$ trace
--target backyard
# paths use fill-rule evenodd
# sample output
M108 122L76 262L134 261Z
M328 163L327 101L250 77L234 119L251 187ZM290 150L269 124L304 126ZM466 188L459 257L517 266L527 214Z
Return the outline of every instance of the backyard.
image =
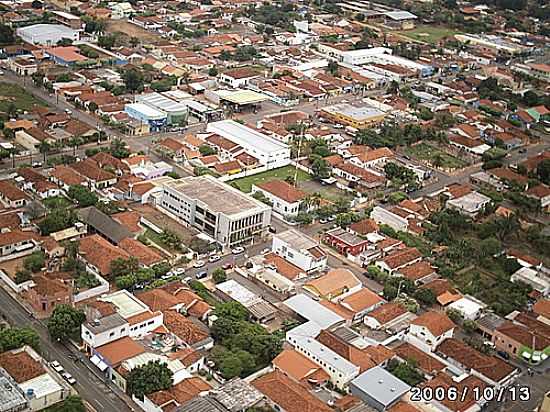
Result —
M447 27L437 26L424 26L422 25L410 30L398 32L402 36L410 38L417 41L435 44L439 42L442 38L453 36L459 32L453 30Z
M0 82L0 110L3 114L8 115L9 108L11 104L14 104L16 109L24 111L31 111L35 105L47 105L42 101L37 99L27 92L20 86L10 83Z
M436 147L426 143L420 143L415 145L406 147L404 150L405 154L414 158L425 161L432 166L450 169L457 169L465 167L469 164L465 161L447 153Z
M289 177L295 178L296 170L293 166L286 166L281 168L269 170L261 173L233 180L228 183L236 187L243 192L248 193L252 191L252 185L276 179L283 180ZM307 173L301 170L298 170L297 177L298 182L311 180L311 176Z

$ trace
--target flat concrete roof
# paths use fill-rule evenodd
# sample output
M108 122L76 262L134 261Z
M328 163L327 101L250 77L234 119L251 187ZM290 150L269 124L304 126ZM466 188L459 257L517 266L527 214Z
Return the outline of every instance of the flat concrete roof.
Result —
M353 388L354 387L378 402L386 407L394 402L407 392L409 391L410 386L387 371L379 366L377 366L364 372L352 381L351 382L352 392L356 397L361 395L354 393Z
M291 245L294 249L301 250L305 250L309 249L313 247L319 246L319 243L310 237L294 229L290 229L280 233L273 236L278 238Z
M344 320L345 319L323 306L319 303L304 294L298 294L283 302L283 304L305 319L313 322L321 328L325 329Z
M341 114L349 117L357 121L365 121L373 117L384 115L385 113L377 109L368 106L358 107L346 103L338 104L322 108L322 110L333 115L337 114Z
M259 103L265 101L269 99L269 97L263 94L250 90L242 90L232 91L220 90L216 92L221 98L232 103L240 105L253 104Z
M111 303L117 307L117 311L122 317L126 319L143 312L147 311L148 309L147 305L140 301L134 296L125 290L121 290L113 293L110 295L100 298L101 301L107 302Z
M199 176L197 177L187 177L170 182L164 185L192 199L205 203L212 212L218 213L222 213L229 216L241 214L255 209L259 212L270 208L261 202L218 180L211 176Z

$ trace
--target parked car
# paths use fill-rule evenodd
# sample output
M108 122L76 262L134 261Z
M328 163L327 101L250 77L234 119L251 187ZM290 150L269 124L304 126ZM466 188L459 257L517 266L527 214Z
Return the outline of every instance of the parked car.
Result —
M62 365L57 361L52 361L50 364L50 365L56 372L61 374L62 373L64 372L64 369Z
M33 161L31 165L34 168L38 168L42 167L43 163L39 161Z
M204 266L205 264L206 263L202 260L197 260L193 265L194 268L200 268Z
M196 279L203 279L207 277L208 275L207 271L203 271L199 272L195 275Z
M180 276L184 274L185 274L185 268L175 268L169 272L167 272L172 274L172 276Z
M75 383L77 382L76 380L70 373L66 372L64 373L62 373L62 377L71 385L77 384Z
M269 226L268 231L271 233L276 233L277 231L275 227L271 226Z
M239 254L243 253L245 251L244 247L237 247L233 249L232 250L232 254L236 255Z
M209 257L208 261L211 263L217 262L217 261L221 260L221 256L217 255L213 255Z
M222 265L222 269L227 271L228 270L232 268L234 266L230 263L224 263L226 264Z
M336 217L335 215L332 215L330 216L326 219L330 222L331 222L335 221Z
M192 281L192 277L189 276L185 277L183 280L182 278L182 282L187 283L187 284Z
M326 224L330 221L328 219L324 218L323 218L318 221L322 224Z
M171 279L175 275L170 272L167 272L165 275L161 276L161 280L167 280Z

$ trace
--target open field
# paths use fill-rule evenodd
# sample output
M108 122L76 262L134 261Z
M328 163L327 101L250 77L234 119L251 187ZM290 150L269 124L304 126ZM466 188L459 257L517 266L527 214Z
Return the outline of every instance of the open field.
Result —
M463 160L451 155L436 147L426 143L420 143L416 145L407 147L403 150L407 155L427 162L434 166L452 169L457 169L465 167L469 164Z
M253 184L260 183L276 179L283 180L288 177L295 177L296 169L292 166L286 166L281 168L269 170L261 173L233 180L228 182L230 184L234 184L242 191L246 193L251 192ZM311 176L307 173L301 170L298 170L297 177L298 182L303 181L311 180Z
M157 40L161 37L134 24L125 21L117 20L112 20L107 23L107 32L113 33L118 32L123 34L129 37L135 37L144 42L148 42Z
M18 110L27 111L32 110L35 105L46 105L46 103L36 98L27 92L20 86L10 83L0 82L0 112L5 113L12 102Z
M425 26L421 25L416 27L415 29L397 32L402 36L408 37L414 40L429 43L435 44L445 37L449 37L459 33L459 32L454 30L447 27L435 26Z

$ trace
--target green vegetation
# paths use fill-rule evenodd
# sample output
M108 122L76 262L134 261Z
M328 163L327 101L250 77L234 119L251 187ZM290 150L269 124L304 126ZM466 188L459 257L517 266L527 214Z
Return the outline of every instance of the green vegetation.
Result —
M51 316L48 321L47 328L48 326L48 331L51 337L59 341L65 341L67 340L80 331L80 327L86 318L85 314L80 310L74 308L69 305L61 304L56 306Z
M444 38L453 36L460 32L450 28L441 26L436 26L420 25L411 30L402 31L397 33L402 36L407 37L414 40L427 43L436 44Z
M213 271L212 276L212 278L215 283L221 283L227 280L227 275L225 270L221 268L217 268Z
M48 235L55 232L68 228L74 224L77 220L74 212L66 208L56 208L48 213L44 219L40 220L37 224L39 228L42 235Z
M8 327L6 328L0 329L0 353L10 350L19 348L25 345L29 345L34 349L38 351L40 348L40 339L36 331L29 327Z
M42 200L43 205L47 208L51 210L55 209L64 208L71 206L71 202L67 199L64 197L60 196L56 196L54 197L50 197Z
M237 179L230 182L231 185L246 193L251 192L253 184L257 184L276 179L284 180L295 175L296 171L295 167L291 166L286 166L281 168L269 170L258 174ZM311 176L307 173L298 169L297 178L298 181L304 181L311 180Z
M24 268L28 271L35 273L40 271L44 267L45 261L45 256L44 252L40 251L35 251L24 259L23 264Z
M159 361L151 361L146 364L142 365L131 370L127 378L127 392L139 399L143 400L144 396L160 390L165 390L171 387L173 383L173 373L168 367L166 363L162 363Z
M165 230L159 234L149 229L147 229L144 235L145 239L149 240L169 252L174 253L184 252L186 250L184 246L180 237L175 233L169 230ZM141 241L143 238L140 238Z
M92 192L87 188L81 185L74 185L69 187L68 194L69 198L76 202L79 207L86 207L95 205L98 201L98 198L96 194Z
M23 88L14 84L4 82L0 82L0 111L4 114L3 118L13 117L8 115L13 113L13 109L23 111L31 111L35 105L47 105L46 103L34 97Z
M82 400L79 396L72 395L67 397L64 401L56 404L46 409L45 408L45 412L85 412L86 408Z
M211 353L212 358L223 377L227 379L237 376L244 377L268 365L271 361L282 349L283 334L270 334L259 324L250 322L247 310L237 302L232 301L217 305L214 313L219 317L212 325L211 331L216 344Z
M388 363L387 370L395 376L411 386L416 386L424 381L422 373L418 369L414 360L410 359L404 362L393 359Z
M429 162L432 166L446 168L455 169L462 168L468 165L464 160L451 155L432 145L423 142L416 145L406 147L404 150L406 154L412 157Z

